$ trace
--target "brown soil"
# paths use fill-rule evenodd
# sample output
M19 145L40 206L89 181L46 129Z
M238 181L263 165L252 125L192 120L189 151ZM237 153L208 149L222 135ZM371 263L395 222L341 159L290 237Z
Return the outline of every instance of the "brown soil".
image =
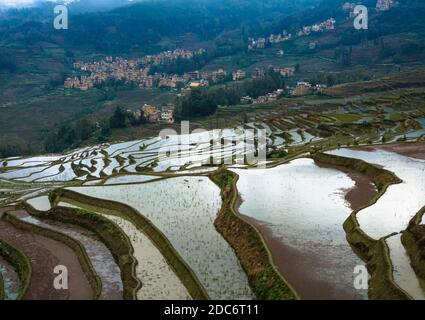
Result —
M102 241L97 236L94 232L80 226L71 224L63 223L56 221L46 220L48 221L41 221L40 227L48 229L53 231L62 233L81 243L86 251L88 256L102 283L102 291L99 300L123 300L123 294L122 287L120 287L121 281L121 276L119 266L115 263L110 251ZM29 217L29 214L23 210L18 211L14 211L13 215L19 219ZM99 269L100 264L102 267Z
M372 180L366 175L347 168L342 166L332 165L321 163L316 160L316 165L322 168L331 168L336 169L345 173L353 180L355 181L355 186L351 189L346 192L345 197L346 201L350 204L350 206L353 211L358 209L368 204L377 193L378 192Z
M425 160L425 142L413 142L413 143L391 144L377 147L377 149L379 149L397 153L401 155L411 157L413 158Z
M32 268L32 275L28 289L23 298L27 300L87 300L92 299L93 293L89 283L80 265L77 257L72 249L57 241L44 237L36 235L13 228L7 223L2 220L0 220L0 237L18 249L29 258ZM56 290L53 286L53 282L56 275L52 272L57 265L63 265L68 268L69 282L69 290ZM13 208L0 208L0 218L5 211L14 209Z
M349 292L341 288L337 288L324 281L317 279L314 275L317 266L320 262L320 257L316 256L307 256L301 252L287 245L272 233L269 224L241 214L245 220L252 224L260 231L273 258L274 263L279 271L288 281L292 285L303 300L351 300L360 299L360 296L356 296ZM235 207L239 210L242 200L239 196Z
M361 151L371 152L378 149L387 151L397 153L401 155L419 159L425 160L425 142L420 142L395 143L383 145L365 146L353 147L350 149Z

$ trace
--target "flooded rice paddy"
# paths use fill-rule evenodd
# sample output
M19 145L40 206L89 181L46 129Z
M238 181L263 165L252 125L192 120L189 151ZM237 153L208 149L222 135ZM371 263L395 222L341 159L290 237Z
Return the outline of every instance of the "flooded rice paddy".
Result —
M400 155L396 153L381 150L369 151L363 151L348 149L340 149L328 153L336 155L364 160L364 161L381 166L385 169L395 173L403 182L399 184L391 185L382 197L373 205L362 210L357 214L357 218L362 229L370 236L375 239L379 239L395 232L398 233L406 229L409 222L413 217L425 204L425 160L416 159Z
M134 256L138 263L136 267L137 278L141 281L142 285L137 294L138 300L186 300L191 299L187 290L180 280L168 264L158 249L146 235L135 227L132 223L118 216L107 215L100 212L97 213L114 222L122 229L129 238L134 249ZM60 202L59 206L78 208L71 204L64 202Z
M5 300L16 300L18 296L19 292L18 293L19 283L19 278L17 273L14 269L10 264L0 257L0 273L3 279L4 291L4 296Z
M46 211L50 209L47 193L59 187L67 187L74 191L97 198L117 201L133 207L160 229L203 284L212 299L250 299L255 298L246 276L233 250L213 226L222 204L219 188L204 175L218 166L204 167L201 162L208 162L213 155L217 164L226 158L244 155L254 147L243 142L229 144L227 140L240 138L234 130L225 129L221 132L223 140L211 144L211 139L219 138L217 131L161 137L80 148L64 154L0 160L0 206L25 201L38 210ZM402 121L389 121L394 110L388 107L382 111L367 107L348 105L341 109L318 114L298 108L296 113L280 114L276 111L272 120L264 114L234 129L261 129L265 131L268 150L291 152L295 150L299 158L289 163L264 170L257 170L240 163L233 164L229 169L239 174L238 187L242 200L239 210L249 222L255 225L263 235L281 272L295 288L302 298L323 299L367 299L366 290L356 290L353 285L354 267L363 263L354 253L348 243L342 225L352 211L345 199L349 191L356 187L355 178L335 169L317 166L308 156L308 145L321 148L339 144L345 145L348 141L332 141L337 136L356 138L358 142L375 141L415 140L425 135L425 118L419 114L413 117L422 127L406 127ZM400 184L391 186L377 203L359 212L357 216L362 229L375 240L385 237L393 265L393 278L398 285L416 299L424 299L423 292L400 240L400 232L406 229L408 222L425 203L424 161L381 150L369 152L341 148L329 153L366 160L392 171L404 181ZM117 224L130 238L138 264L136 272L143 285L137 294L138 299L190 299L187 291L159 251L145 234L124 218L104 215ZM76 227L42 221L26 215L25 221L45 226L64 233L84 244L95 267L105 284L106 292L122 292L120 271L108 250L89 233ZM349 119L353 124L374 123L379 115L388 121L375 132L368 131L362 138L354 136L349 126L340 126ZM316 128L323 123L335 136L322 136ZM12 287L8 295L13 298Z
M362 264L361 260L354 254L346 240L346 235L342 227L343 223L351 213L349 205L344 198L344 194L356 184L345 174L337 170L319 167L310 159L298 159L286 164L264 170L231 170L238 174L240 178L237 184L242 200L239 211L243 214L252 218L262 224L266 225L273 238L277 239L281 244L300 253L304 258L297 261L286 261L287 264L297 264L297 270L288 270L287 274L283 273L297 290L297 283L291 282L291 278L298 279L302 282L307 278L314 278L332 288L327 288L329 296L338 295L342 298L366 298L366 293L353 289L353 270L356 265ZM300 295L311 296L310 288L300 288ZM275 250L273 253L278 259L279 251Z
M41 220L35 217L27 215L21 215L20 219L28 223L62 233L80 242L83 246L97 274L100 278L102 283L102 291L100 299L105 300L118 300L122 299L123 291L123 287L121 277L121 272L112 255L108 248L99 240L95 234L87 230L77 226L65 224L58 222Z
M206 289L212 299L249 299L253 297L247 278L233 250L217 231L214 226L214 221L221 206L220 189L206 177L178 177L145 184L86 187L77 187L69 189L86 195L102 199L113 200L126 204L136 209L148 219L165 234L177 251L193 270Z
M374 204L358 212L357 217L360 226L365 233L376 240L397 233L385 241L389 247L391 259L394 267L394 281L411 296L417 299L425 299L424 293L420 288L419 281L416 276L410 265L410 261L400 240L400 233L406 229L410 221L425 204L425 160L417 159L405 156L392 152L381 150L364 151L348 149L340 149L328 153L336 155L364 160L364 161L381 166L385 169L394 172L402 181L402 183L389 186L384 195Z
M110 145L104 144L75 150L64 155L40 156L25 158L17 158L1 160L0 165L9 170L0 174L0 178L23 182L52 182L93 179L120 173L137 173L145 170L157 172L171 171L176 172L191 164L208 163L213 156L218 161L231 157L242 156L255 150L254 144L246 140L254 140L264 135L269 147L298 146L309 143L316 138L305 130L293 129L285 131L275 127L271 127L264 123L252 123L231 129L196 132L181 135L173 134L161 137L118 143ZM263 130L261 135L258 130ZM252 131L244 131L245 128Z

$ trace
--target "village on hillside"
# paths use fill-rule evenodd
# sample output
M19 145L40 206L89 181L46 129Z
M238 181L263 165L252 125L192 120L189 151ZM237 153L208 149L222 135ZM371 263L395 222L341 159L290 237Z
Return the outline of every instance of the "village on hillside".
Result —
M108 57L100 61L91 63L79 61L74 64L74 68L80 71L90 73L79 77L67 78L63 86L68 89L78 89L84 91L106 82L111 79L117 81L123 81L128 84L132 83L137 85L141 88L158 88L179 89L184 96L193 89L231 81L239 81L251 77L252 79L264 77L267 70L263 68L254 68L250 74L243 70L239 69L232 72L225 70L221 68L217 70L209 72L199 71L187 72L182 75L174 74L160 73L150 74L150 67L140 67L140 61L146 61L146 57L139 60L129 60L118 57ZM292 77L295 71L295 67L274 67L273 70L285 77ZM150 55L149 61L154 60ZM160 63L159 61L154 63Z

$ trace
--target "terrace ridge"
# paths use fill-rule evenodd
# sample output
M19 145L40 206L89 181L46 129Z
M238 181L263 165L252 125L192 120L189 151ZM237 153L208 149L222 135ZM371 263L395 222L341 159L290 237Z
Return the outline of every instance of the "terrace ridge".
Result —
M224 166L209 175L210 179L220 188L223 202L222 207L214 223L215 227L231 246L239 259L243 268L247 274L251 287L258 299L277 300L296 300L301 299L295 290L276 268L271 253L267 247L264 239L258 229L243 218L236 207L238 196L237 187L238 175L227 170ZM235 231L238 233L236 236Z
M101 210L103 213L122 217L130 221L141 231L148 236L151 241L155 245L186 288L193 299L204 300L209 299L207 292L195 274L175 249L171 243L161 231L148 219L135 209L125 204L116 201L100 199L80 194L71 190L61 188L54 190L50 195L53 205L62 200L72 204L76 203L85 210Z
M102 284L100 278L97 274L83 246L79 241L72 238L62 233L31 224L21 220L8 212L6 212L2 219L6 221L12 225L16 228L24 231L28 231L60 242L71 248L77 256L81 266L93 290L93 297L96 301L100 297L102 290ZM32 211L29 205L26 207L29 208L28 212Z
M319 152L314 152L311 157L316 161L327 164L341 166L364 174L371 178L379 192L373 197L369 203L353 211L343 224L343 227L347 236L347 240L357 255L364 261L371 276L369 283L369 299L392 299L401 300L412 299L412 297L397 285L393 278L393 266L390 257L388 246L385 241L386 237L376 240L367 235L361 228L357 218L357 213L364 209L373 205L384 195L390 185L402 183L401 179L397 177L394 173L369 163L362 160L327 154Z
M32 268L30 263L27 257L18 249L11 245L5 241L0 239L0 256L1 256L14 267L18 274L19 280L19 285L17 301L18 300L22 299L29 286L32 274Z

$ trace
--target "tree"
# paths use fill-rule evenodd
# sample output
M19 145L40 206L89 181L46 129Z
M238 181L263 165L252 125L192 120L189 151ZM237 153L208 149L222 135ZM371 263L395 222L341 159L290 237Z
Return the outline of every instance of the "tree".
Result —
M96 129L95 125L91 119L87 118L82 118L84 119L79 120L77 124L76 125L76 133L78 138L82 141L83 141L89 138Z
M124 128L128 125L126 123L127 117L126 113L123 111L121 107L117 107L113 115L110 119L110 127L113 128Z

